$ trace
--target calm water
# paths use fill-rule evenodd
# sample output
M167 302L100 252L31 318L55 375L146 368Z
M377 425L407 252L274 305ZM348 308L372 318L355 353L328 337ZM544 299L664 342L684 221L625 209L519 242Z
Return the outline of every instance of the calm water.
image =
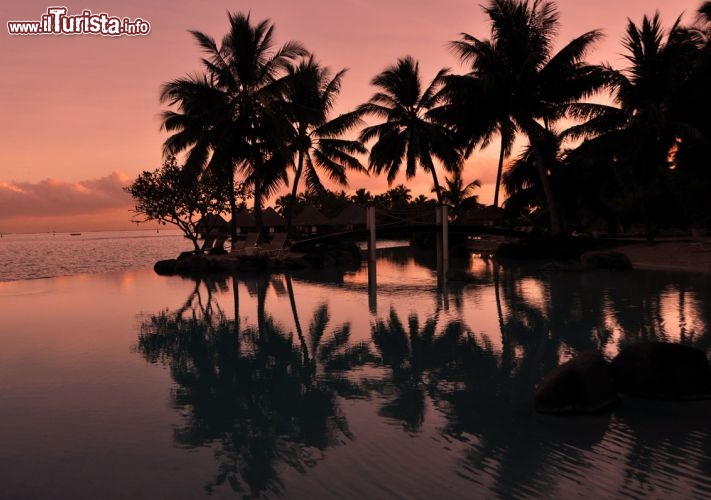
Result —
M158 260L176 257L182 250L192 250L192 244L182 236L182 232L174 230L148 231L136 231L106 232L85 232L78 235L67 233L5 234L0 239L0 261L3 265L0 269L0 282L90 273L99 273L149 268Z
M540 273L523 268L501 267L473 257L467 264L477 281L439 286L430 255L415 255L408 249L389 249L379 256L377 294L369 293L366 269L327 273L194 279L157 276L149 269L0 283L0 498L240 498L567 498L571 497L704 498L711 496L711 403L674 404L628 400L610 415L586 418L546 418L532 412L532 389L544 374L576 352L597 348L612 357L623 344L644 339L677 340L709 350L711 310L707 277L659 273ZM134 246L153 245L153 240L134 240Z

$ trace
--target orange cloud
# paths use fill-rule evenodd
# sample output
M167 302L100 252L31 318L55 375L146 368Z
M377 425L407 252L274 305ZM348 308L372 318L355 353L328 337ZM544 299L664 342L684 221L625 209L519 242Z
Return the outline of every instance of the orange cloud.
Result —
M25 182L0 182L0 220L16 217L33 217L58 216L100 213L109 210L129 207L131 203L130 195L123 191L123 187L127 186L131 180L126 174L119 172L113 172L105 177L72 183L52 178L35 183Z

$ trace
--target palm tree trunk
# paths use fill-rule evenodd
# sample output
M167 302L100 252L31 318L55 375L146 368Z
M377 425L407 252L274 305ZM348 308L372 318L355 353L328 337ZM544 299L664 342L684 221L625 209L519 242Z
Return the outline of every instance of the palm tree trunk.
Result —
M505 155L505 143L506 139L504 131L502 129L501 134L501 142L499 158L497 171L497 175L495 187L495 192L493 204L495 208L499 206L499 196L501 181L503 166Z
M437 196L438 201L438 205L442 205L442 197L441 188L436 174L436 170L434 166L433 167L431 171L433 179L435 191Z
M550 183L544 158L535 134L529 132L528 136L534 156L535 162L539 176L549 214L550 226L550 234L554 236L563 234L563 226Z
M295 326L302 350L304 366L308 366L310 361L307 343L303 333L298 315L292 281L290 275L286 274L285 276L288 294L289 296Z
M234 315L234 326L235 328L234 333L236 341L237 348L239 353L240 341L240 329L239 302L238 279L236 274L233 274L232 279L233 293Z
M294 210L295 210L298 186L302 172L303 168L304 159L304 155L303 151L299 151L298 164L293 183L291 197L289 201L289 205L287 215L286 226L286 230L287 236L291 231L292 223Z
M259 236L257 242L261 241L264 234L264 226L262 216L262 196L261 181L256 178L254 186L254 217L256 226L256 230Z
M230 200L231 219L230 223L231 241L234 249L234 247L237 241L237 210L238 210L236 201L235 196L235 190L234 173L230 176L229 185L229 189L228 189Z

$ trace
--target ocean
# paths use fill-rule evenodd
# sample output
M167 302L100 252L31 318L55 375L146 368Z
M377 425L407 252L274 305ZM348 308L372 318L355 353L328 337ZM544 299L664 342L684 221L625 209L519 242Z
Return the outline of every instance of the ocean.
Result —
M191 243L177 230L137 230L128 231L84 232L79 234L63 233L3 234L0 238L0 282L46 278L81 274L114 272L138 269L151 268L156 261L176 257L181 251L193 249Z

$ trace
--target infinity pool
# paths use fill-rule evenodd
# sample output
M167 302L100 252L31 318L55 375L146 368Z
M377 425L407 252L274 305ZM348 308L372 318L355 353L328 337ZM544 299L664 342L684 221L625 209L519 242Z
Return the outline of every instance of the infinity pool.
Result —
M290 275L245 275L192 279L156 276L150 269L0 283L0 498L282 498L568 498L572 497L701 498L711 497L711 403L701 402L681 404L627 400L609 415L581 418L542 417L532 411L532 389L545 373L578 352L597 348L610 358L625 344L642 340L680 341L709 351L711 312L709 279L703 276L659 273L542 273L534 267L502 266L474 257L458 264L472 272L468 282L438 281L431 256L406 249L380 251L376 289L368 286L367 269Z

